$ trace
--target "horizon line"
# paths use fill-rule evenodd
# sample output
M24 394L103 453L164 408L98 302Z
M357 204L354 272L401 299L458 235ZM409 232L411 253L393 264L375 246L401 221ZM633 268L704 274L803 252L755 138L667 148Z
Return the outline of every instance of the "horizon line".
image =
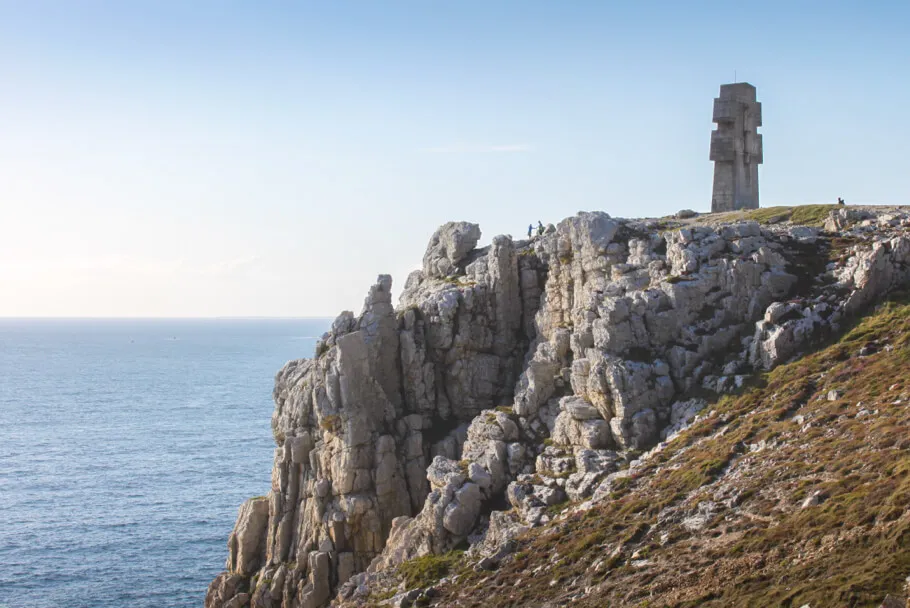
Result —
M212 316L52 316L48 315L38 316L26 316L0 315L0 321L5 320L334 320L338 315L332 316L250 316L234 315Z

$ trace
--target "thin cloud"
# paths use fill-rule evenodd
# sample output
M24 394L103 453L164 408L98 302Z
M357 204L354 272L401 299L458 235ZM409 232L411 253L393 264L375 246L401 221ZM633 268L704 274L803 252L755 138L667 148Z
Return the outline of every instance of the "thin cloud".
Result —
M221 276L228 276L246 273L247 271L254 270L260 265L260 256L252 255L249 256L219 261L202 267L198 270L202 275Z
M518 144L475 145L470 145L458 144L454 145L425 148L422 151L430 153L445 154L486 153L522 153L534 151L533 145L520 143Z
M511 144L505 145L490 146L490 152L514 153L521 152L528 152L533 151L533 146L526 144Z

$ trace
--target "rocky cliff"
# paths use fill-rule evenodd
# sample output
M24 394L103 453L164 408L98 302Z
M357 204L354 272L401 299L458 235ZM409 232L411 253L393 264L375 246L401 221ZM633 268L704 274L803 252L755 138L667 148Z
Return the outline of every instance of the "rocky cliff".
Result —
M206 607L322 607L333 601L360 604L377 600L377 590L410 563L465 547L482 569L495 569L534 528L545 527L571 505L611 503L619 480L641 465L643 451L658 452L720 395L742 391L756 374L773 368L836 334L860 312L910 280L910 214L898 209L833 209L820 209L804 223L793 209L710 215L687 219L625 220L594 211L567 218L529 242L498 235L487 248L478 248L480 227L464 222L444 224L432 237L419 270L409 275L397 308L391 302L391 277L381 276L368 292L361 315L343 312L317 346L315 358L289 362L276 376L273 430L277 446L269 496L246 501L229 540L226 570L210 585ZM388 596L398 604L433 601L429 593L413 595L403 582Z

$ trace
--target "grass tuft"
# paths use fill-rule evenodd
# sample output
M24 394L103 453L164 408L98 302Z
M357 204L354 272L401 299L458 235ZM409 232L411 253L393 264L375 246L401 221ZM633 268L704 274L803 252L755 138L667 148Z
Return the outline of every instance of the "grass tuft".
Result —
M433 585L450 574L456 564L458 564L464 554L463 550L456 550L440 555L427 555L410 560L401 564L398 569L398 573L405 583L408 589L426 588Z

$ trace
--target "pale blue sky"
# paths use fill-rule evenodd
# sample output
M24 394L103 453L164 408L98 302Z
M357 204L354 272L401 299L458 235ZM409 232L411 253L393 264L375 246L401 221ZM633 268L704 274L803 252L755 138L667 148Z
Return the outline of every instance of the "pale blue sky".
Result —
M398 287L416 266L435 227L450 218L479 222L486 242L499 233L521 236L529 222L557 220L580 210L600 209L617 216L665 215L682 208L709 209L712 165L708 160L712 103L720 84L737 78L755 84L763 106L765 162L760 171L762 205L829 202L842 195L849 202L910 203L910 118L905 110L910 93L910 2L697 2L338 0L316 2L0 0L0 316L332 316L344 308L359 311L368 287L379 273L391 273Z

